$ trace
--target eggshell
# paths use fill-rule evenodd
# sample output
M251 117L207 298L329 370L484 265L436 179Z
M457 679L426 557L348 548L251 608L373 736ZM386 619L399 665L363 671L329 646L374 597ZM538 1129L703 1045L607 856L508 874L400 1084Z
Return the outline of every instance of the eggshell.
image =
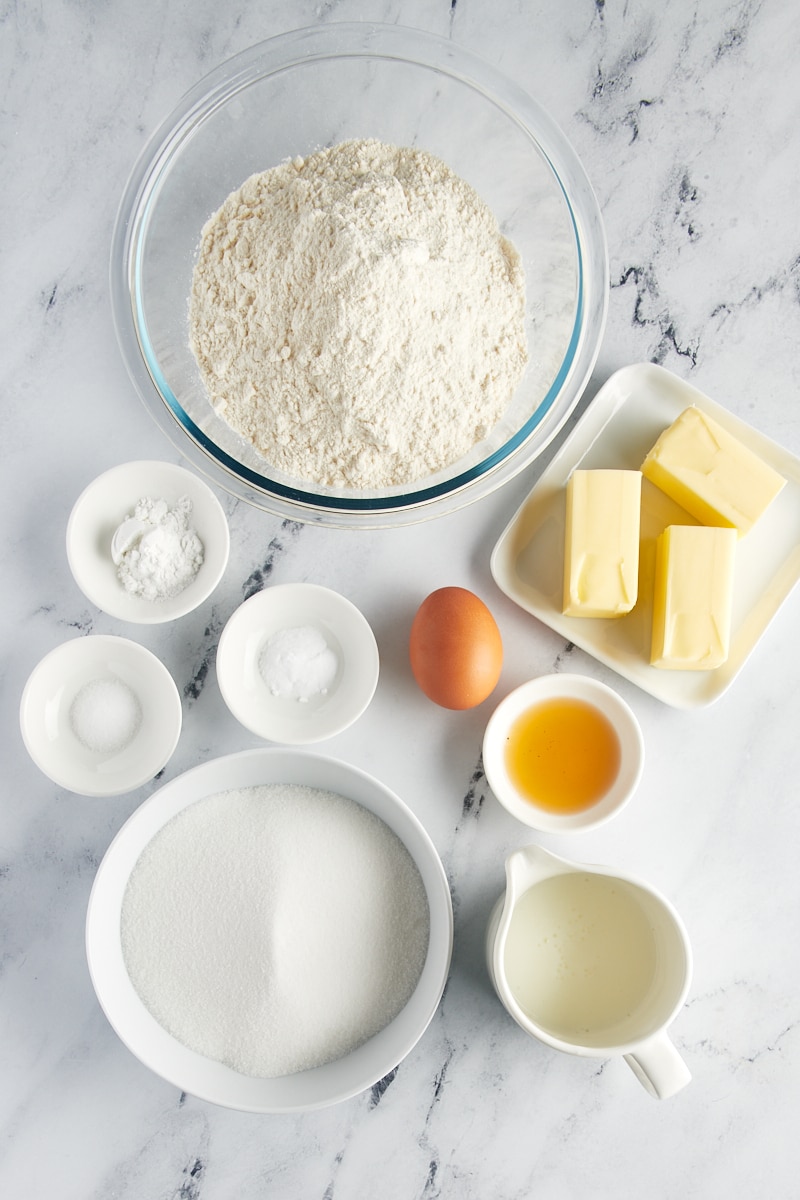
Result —
M503 652L501 635L492 614L482 600L469 590L459 587L444 587L433 592L422 602L414 618L410 632L409 649L412 672L421 690L435 703L446 708L457 710L472 708L487 698L498 682L502 668Z

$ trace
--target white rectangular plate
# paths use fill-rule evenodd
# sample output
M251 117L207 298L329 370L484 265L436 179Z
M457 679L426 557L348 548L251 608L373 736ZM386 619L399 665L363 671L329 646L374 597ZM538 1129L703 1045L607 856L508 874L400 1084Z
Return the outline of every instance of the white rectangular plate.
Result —
M727 690L777 611L800 577L800 460L664 368L649 363L624 367L607 381L502 534L491 556L491 570L496 583L511 599L568 640L660 700L680 709L710 705ZM692 517L644 478L642 490L639 599L632 613L617 619L566 618L561 612L565 521L565 485L574 467L637 469L660 433L691 404L703 409L786 478L786 486L750 533L738 541L730 652L727 662L714 671L679 671L659 669L649 666L655 541L667 524L698 524Z

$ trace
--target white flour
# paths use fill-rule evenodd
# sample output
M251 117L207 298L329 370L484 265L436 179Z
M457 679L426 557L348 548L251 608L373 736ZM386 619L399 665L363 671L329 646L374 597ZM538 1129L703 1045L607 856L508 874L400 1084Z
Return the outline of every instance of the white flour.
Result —
M207 391L218 413L276 469L321 486L366 489L406 484L433 473L464 455L501 417L527 364L524 275L517 251L500 232L494 216L472 187L431 154L371 140L352 140L250 177L205 225L190 300L190 339Z

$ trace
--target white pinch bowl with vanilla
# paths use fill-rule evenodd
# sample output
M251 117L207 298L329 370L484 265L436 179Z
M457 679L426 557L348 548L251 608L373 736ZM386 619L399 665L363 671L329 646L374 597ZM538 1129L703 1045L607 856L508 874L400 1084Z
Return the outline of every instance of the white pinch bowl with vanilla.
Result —
M641 728L630 706L610 687L586 675L552 674L530 680L511 692L496 708L487 725L483 741L483 767L492 792L508 812L524 824L543 833L558 834L596 828L617 814L628 802L638 786L644 766L644 742Z

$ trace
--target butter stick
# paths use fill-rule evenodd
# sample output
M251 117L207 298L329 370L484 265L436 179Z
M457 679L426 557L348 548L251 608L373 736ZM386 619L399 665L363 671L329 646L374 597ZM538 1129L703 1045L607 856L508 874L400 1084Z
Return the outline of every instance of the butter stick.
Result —
M567 482L563 612L567 615L581 617L618 617L630 611L636 603L638 590L641 472L622 470L585 470L575 469Z
M662 433L642 464L643 475L703 524L735 528L740 536L748 532L783 488L785 480L757 455L700 409L692 405L684 410L668 429Z
M716 668L726 661L729 650L735 555L738 534L735 529L704 526L668 526L658 539L656 553L651 658L652 666L675 670L707 670Z

